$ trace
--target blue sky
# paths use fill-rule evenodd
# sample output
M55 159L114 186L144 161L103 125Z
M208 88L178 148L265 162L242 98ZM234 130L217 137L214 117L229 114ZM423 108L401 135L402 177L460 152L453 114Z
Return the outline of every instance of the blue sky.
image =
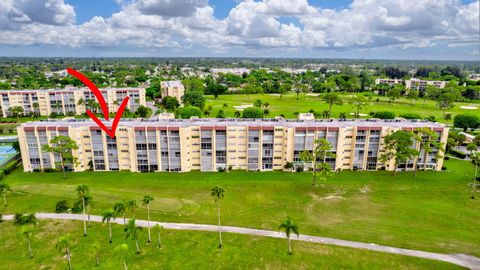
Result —
M0 4L0 56L208 56L265 57L306 57L418 59L460 60L479 60L479 0L416 0L414 6L410 1L394 0L330 0L209 0L33 0L3 0Z

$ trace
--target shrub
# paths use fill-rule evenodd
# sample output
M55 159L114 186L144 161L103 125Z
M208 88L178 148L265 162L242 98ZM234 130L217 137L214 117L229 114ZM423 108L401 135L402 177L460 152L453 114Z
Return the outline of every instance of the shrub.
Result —
M27 214L23 214L17 213L14 217L14 224L17 225L36 224L37 222L37 218L36 220L35 214L31 213Z
M395 113L387 111L382 111L384 112L375 112L373 115L374 118L385 119L394 119L395 117Z
M450 149L450 152L448 153L452 154L452 155L462 159L466 158L467 155L464 153L455 149Z
M456 115L454 118L454 123L453 121L454 126L458 128L462 128L465 132L468 128L475 129L480 126L480 120L477 116L473 115L461 114L460 115Z
M303 172L304 171L304 167L303 166L299 166L297 167L296 168L296 172Z
M219 172L225 172L225 169L222 167L220 167L216 170Z
M422 118L419 114L411 113L405 113L407 114L403 114L399 116L405 119L422 119Z
M162 105L163 105L165 109L170 110L174 110L179 107L179 103L177 99L175 97L167 96L162 98Z
M66 212L69 208L67 200L61 200L57 202L55 208L55 212L58 213L62 213Z
M59 172L58 171L58 169L52 168L46 168L45 167L44 172L49 173Z
M10 173L17 167L18 163L18 161L16 160L14 161L12 161L3 167L3 170L5 174L9 174Z
M444 160L449 160L449 156L444 156Z
M259 108L255 107L250 107L245 109L244 109L242 113L242 118L263 118L264 114L263 110Z
M202 115L202 111L199 107L191 106L187 106L185 107L181 107L177 109L175 113L177 116L178 117L184 119L188 119L192 117L193 116L201 117Z
M427 120L432 122L436 122L436 117L434 116L429 116L425 118Z
M71 210L73 214L74 213L78 213L82 212L83 208L82 201L80 200L76 202L75 202Z
M447 168L446 166L442 166L442 170L444 171L448 169Z

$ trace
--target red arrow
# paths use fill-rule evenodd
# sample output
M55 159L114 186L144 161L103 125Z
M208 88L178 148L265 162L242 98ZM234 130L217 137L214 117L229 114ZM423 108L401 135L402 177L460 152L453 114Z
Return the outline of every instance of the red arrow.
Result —
M120 119L127 105L128 105L129 97L127 96L122 102L118 110L115 115L112 125L110 129L94 114L89 110L87 108L86 112L94 121L101 128L113 139L115 138L115 133ZM89 87L89 88L94 94L99 102L106 120L109 120L109 115L108 107L105 100L103 96L99 90L94 83L89 80L89 79L79 72L73 69L67 68L67 72L73 76L77 78Z

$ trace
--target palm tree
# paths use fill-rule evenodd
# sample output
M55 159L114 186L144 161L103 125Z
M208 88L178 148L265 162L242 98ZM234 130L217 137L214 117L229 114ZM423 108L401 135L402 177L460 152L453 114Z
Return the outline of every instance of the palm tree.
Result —
M85 197L85 208L87 215L88 223L88 227L91 227L90 210L90 207L93 203L93 197L89 194L88 193Z
M132 215L132 219L136 218L135 217L135 211L137 207L138 209L138 206L136 200L127 200L126 203L126 209L130 211L131 211Z
M136 226L136 222L135 219L131 219L128 223L126 229L126 237L127 239L131 238L135 241L136 247L136 253L139 254L140 254L140 252L138 240L138 232L143 228Z
M65 251L68 264L68 269L71 270L72 268L71 263L71 259L70 246L73 239L71 235L70 234L66 234L58 239L56 246L57 251L62 252L63 252L64 249Z
M149 206L151 201L155 200L154 199L151 195L145 195L142 201L142 205L147 207L147 225L148 235L148 239L147 243L151 243L151 239L150 224L150 208Z
M262 105L267 109L268 109L270 105L269 102L266 102Z
M115 203L113 209L115 213L115 216L119 216L121 215L123 216L123 220L124 228L126 225L126 203L124 201L120 201Z
M94 254L95 258L95 262L96 266L99 266L100 264L99 257L100 253L100 249L101 249L100 245L96 240L91 246L91 248Z
M89 193L89 188L87 185L83 184L76 186L76 192L78 196L82 201L83 210L84 220L83 219L84 227L84 236L87 236L87 229L85 215L86 217L86 209L85 196L86 198L88 191Z
M480 155L478 152L478 146L473 143L467 145L467 150L470 151L470 158L475 164L475 169L473 181L473 185L472 192L473 192L471 198L473 199L475 198L476 188L476 181L477 175L478 163L480 160Z
M3 196L4 202L4 206L7 206L7 202L6 195L7 191L10 192L12 192L12 190L8 184L4 183L0 183L0 194L4 195Z
M234 112L234 116L237 118L240 118L241 114L241 112L237 110L237 111Z
M118 254L119 254L122 259L122 262L124 270L128 270L128 268L126 264L125 257L128 251L128 245L124 243L125 244L119 244L119 245L115 247L114 252Z
M161 227L158 223L153 227L157 230L158 234L158 239L157 248L161 248L162 247L161 238L161 233L162 225Z
M222 248L222 241L221 228L220 209L220 200L224 198L224 195L225 191L222 187L216 186L214 186L211 190L211 195L213 198L215 202L217 202L218 223L219 239L219 248Z
M30 258L33 258L33 252L31 246L31 240L33 233L33 227L29 226L22 226L20 231L20 235L24 237L27 241L28 247L28 254Z
M346 119L346 113L345 112L341 112L340 114L339 112L339 118L342 119Z
M113 209L106 209L108 210L104 210L101 214L102 218L102 222L106 222L108 223L109 231L109 243L112 243L112 233L111 220L116 218L115 213Z
M280 224L279 229L280 229L284 230L286 235L288 239L288 243L289 253L291 256L292 252L291 244L291 240L290 236L292 232L297 235L298 238L299 234L298 225L297 225L292 221L290 217L286 217L288 218L285 220Z

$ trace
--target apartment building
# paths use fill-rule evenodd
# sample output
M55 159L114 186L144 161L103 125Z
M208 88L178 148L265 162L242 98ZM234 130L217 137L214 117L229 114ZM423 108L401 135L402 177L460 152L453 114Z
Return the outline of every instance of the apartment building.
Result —
M445 81L430 81L413 78L409 80L397 79L390 79L378 78L374 81L376 85L381 84L387 84L391 85L398 84L404 84L406 89L412 89L420 91L418 92L423 92L425 89L427 85L432 85L436 87L441 89L445 88L447 82Z
M164 97L169 96L174 97L178 100L181 105L182 103L182 96L184 95L185 91L184 85L183 85L181 81L162 81L161 84L161 93L162 97Z
M294 167L308 167L312 165L302 163L300 156L303 151L313 149L315 138L324 138L330 142L333 156L325 159L334 170L391 170L395 167L393 161L382 163L379 158L384 151L384 136L398 130L414 131L419 128L427 127L438 133L440 142L445 143L448 136L448 128L438 123L420 121L398 120L285 120L280 118L272 119L192 119L187 120L173 119L162 119L148 120L126 119L120 122L115 139L111 139L93 121L76 119L65 120L28 122L18 127L18 135L20 144L24 170L31 171L47 168L54 168L59 156L42 152L40 148L54 137L60 135L69 136L78 143L79 149L73 152L78 164L71 170L80 171L92 169L98 171L108 171L127 170L135 172L156 171L171 171L186 172L194 170L205 171L216 171L220 169L258 171L284 170L286 164L293 163ZM430 170L441 170L443 158L436 159L437 149L431 153L423 161L423 150L416 144L421 153L419 158L398 166L410 170L416 165L423 168L424 163Z
M10 108L18 106L23 109L23 114L28 115L34 113L43 116L50 116L52 113L64 115L76 115L83 114L91 102L98 103L92 91L87 88L67 88L62 90L49 89L47 90L5 90L0 92L1 97L0 102L0 111L1 117L7 117L11 116ZM139 106L146 104L145 95L145 89L141 88L107 88L100 90L108 105L110 111L115 112L126 96L129 96L129 103L127 108L132 111L136 111Z

